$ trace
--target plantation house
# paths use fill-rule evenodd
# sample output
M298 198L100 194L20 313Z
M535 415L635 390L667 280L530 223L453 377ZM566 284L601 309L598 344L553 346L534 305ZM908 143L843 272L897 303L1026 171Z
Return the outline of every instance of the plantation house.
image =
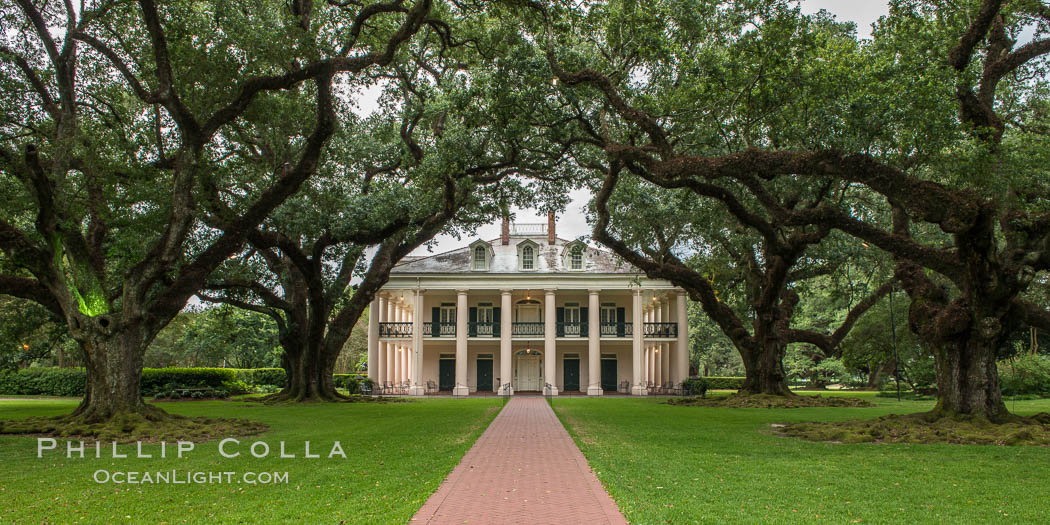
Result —
M371 306L368 333L368 375L386 391L418 395L443 391L461 396L476 392L512 393L517 392L582 392L595 397L610 392L638 395L663 392L676 388L688 375L688 341L685 292L664 280L650 279L609 252L556 237L554 216L550 216L547 224L512 224L504 220L501 237L492 241L476 240L467 246L432 256L408 259L396 266Z

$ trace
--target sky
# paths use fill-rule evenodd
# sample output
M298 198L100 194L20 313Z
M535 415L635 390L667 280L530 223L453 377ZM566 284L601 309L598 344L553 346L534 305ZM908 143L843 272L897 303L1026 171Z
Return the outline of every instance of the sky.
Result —
M803 0L802 5L804 13L815 13L822 9L829 11L840 20L848 20L856 23L858 36L862 38L870 38L871 26L879 17L888 13L888 3L880 0ZM585 218L585 209L591 196L587 190L579 190L570 193L571 201L566 210L557 217L556 231L558 236L567 239L573 239L590 234L590 229ZM449 235L442 235L435 238L436 244L431 247L420 247L410 255L422 256L449 251L466 245L473 241L475 237L459 239ZM533 209L512 209L515 223L547 223L546 214L540 215ZM497 222L479 229L477 237L488 240L498 238L500 234L500 224Z

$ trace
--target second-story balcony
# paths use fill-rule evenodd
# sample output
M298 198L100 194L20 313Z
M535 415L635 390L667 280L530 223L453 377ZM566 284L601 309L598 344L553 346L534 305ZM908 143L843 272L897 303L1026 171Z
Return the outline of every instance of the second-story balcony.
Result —
M657 322L643 323L643 338L678 338L678 322L655 323ZM413 322L379 322L379 336L385 338L408 338L412 336ZM470 322L468 326L468 338L499 338L501 334L501 324L497 322ZM456 322L423 322L423 337L452 338L456 336ZM589 328L587 322L557 322L556 327L556 336L560 338L589 337ZM600 338L633 337L633 323L603 322L600 326ZM513 322L511 331L513 337L544 337L545 322Z
M646 338L676 338L678 335L678 323L674 322L649 322L643 324L643 336Z
M411 337L412 333L412 327L413 323L409 322L379 322L379 336L392 338Z

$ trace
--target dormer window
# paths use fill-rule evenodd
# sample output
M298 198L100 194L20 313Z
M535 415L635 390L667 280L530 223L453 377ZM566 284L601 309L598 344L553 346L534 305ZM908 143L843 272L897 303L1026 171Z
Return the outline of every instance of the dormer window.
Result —
M570 254L570 266L569 264L571 270L583 270L583 250L582 246L576 245L571 249Z
M491 263L493 254L493 250L490 244L482 240L478 240L470 244L470 257L469 262L471 271L485 271L489 270Z
M521 266L523 270L530 270L534 269L534 249L530 246L526 246L522 248L521 255Z
M586 252L587 245L581 241L577 240L566 245L563 249L562 253L563 263L568 271L581 271L585 270L587 251Z

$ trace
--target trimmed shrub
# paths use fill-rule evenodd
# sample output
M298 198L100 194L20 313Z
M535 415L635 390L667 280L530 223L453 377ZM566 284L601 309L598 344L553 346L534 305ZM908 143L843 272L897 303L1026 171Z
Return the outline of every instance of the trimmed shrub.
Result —
M743 386L745 379L744 377L706 377L705 380L706 380L708 389L717 390L739 390Z
M251 386L272 386L280 388L284 387L286 383L286 371L282 368L260 368L256 369L238 369L237 372L239 380L243 381Z
M1039 355L1025 355L1015 360L1000 362L998 368L1001 389L1003 394L1008 396L1025 395L1039 395L1050 394L1050 357Z
M705 396L708 389L708 382L705 378L699 377L691 377L683 382L683 395L694 396Z
M241 380L236 380L232 381L224 381L222 384L222 390L230 394L237 395L249 393L251 389L248 384ZM225 395L220 397L226 397Z
M143 395L152 395L163 390L165 386L174 385L178 388L210 387L214 389L223 388L224 382L232 382L237 381L237 373L235 369L219 368L163 368L155 369L147 368L142 371L141 388Z
M355 374L334 374L333 381L337 388L343 388L347 390L349 394L355 394L360 393L360 377Z
M29 368L16 371L5 370L0 372L0 395L39 395L62 396L82 396L85 390L86 378L86 371L82 368Z

